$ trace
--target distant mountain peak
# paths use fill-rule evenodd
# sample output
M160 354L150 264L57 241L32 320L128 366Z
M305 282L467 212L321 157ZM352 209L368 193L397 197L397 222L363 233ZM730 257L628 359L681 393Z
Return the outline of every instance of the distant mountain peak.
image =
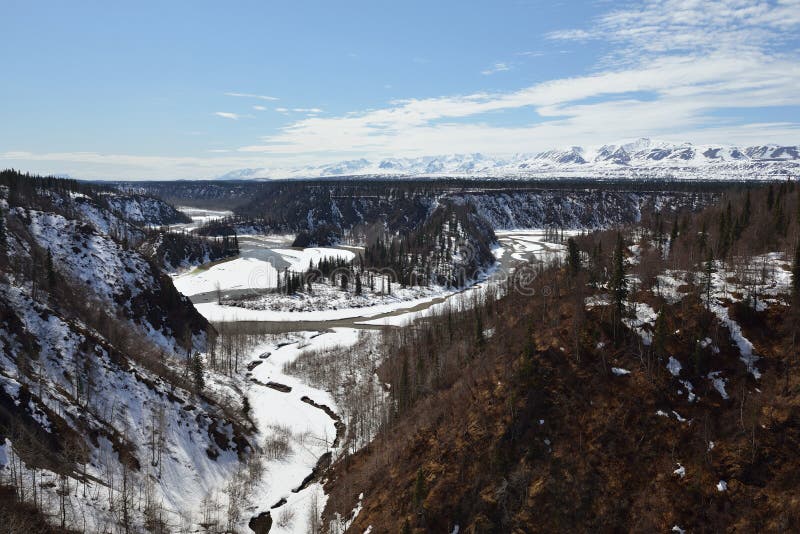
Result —
M375 161L362 158L292 169L245 168L225 173L220 179L307 178L345 176L447 176L516 178L547 177L645 178L712 179L771 179L800 177L800 148L796 145L787 146L768 144L743 147L719 144L697 145L688 142L678 143L642 137L594 147L573 146L531 153L520 153L506 157L499 157L477 152L461 154L409 157L388 157Z

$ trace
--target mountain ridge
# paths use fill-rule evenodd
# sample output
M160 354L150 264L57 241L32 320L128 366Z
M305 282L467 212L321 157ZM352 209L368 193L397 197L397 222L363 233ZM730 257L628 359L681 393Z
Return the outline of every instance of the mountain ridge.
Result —
M362 158L325 164L286 169L272 168L246 168L233 170L218 177L222 180L239 179L261 179L350 176L433 176L498 177L564 177L575 176L605 178L640 178L644 177L684 179L751 179L797 178L800 174L800 145L769 144L746 146L715 144L674 143L646 138L641 138L593 147L575 146L532 153L521 153L506 157L500 157L479 153L410 157L391 157L375 160Z

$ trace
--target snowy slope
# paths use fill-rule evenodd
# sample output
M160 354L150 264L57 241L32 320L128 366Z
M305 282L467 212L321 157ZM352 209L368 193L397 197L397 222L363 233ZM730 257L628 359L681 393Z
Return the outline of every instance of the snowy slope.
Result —
M212 331L188 300L177 292L167 276L130 246L129 235L119 231L130 224L95 200L60 183L9 195L9 188L0 188L0 213L6 230L0 253L0 479L15 486L23 501L29 499L34 485L42 490L36 504L49 517L58 517L61 507L68 527L87 532L143 531L155 521L164 521L164 531L185 531L202 520L203 501L237 477L251 448L246 425L222 404L237 406L241 394L207 374L207 389L198 395L198 385L184 373L187 351L207 352Z

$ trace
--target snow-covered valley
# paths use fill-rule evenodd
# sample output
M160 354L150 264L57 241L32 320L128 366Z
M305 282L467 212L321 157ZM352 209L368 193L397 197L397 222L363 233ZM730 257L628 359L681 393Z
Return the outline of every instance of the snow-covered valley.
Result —
M247 354L239 364L240 373L231 379L247 398L251 418L257 429L257 442L262 448L264 474L251 490L246 509L258 521L270 521L272 532L307 532L310 521L319 519L326 498L317 476L305 482L318 463L335 461L345 448L355 446L351 436L345 440L349 418L344 408L346 392L338 388L333 391L309 384L302 378L285 370L304 354L319 352L336 361L352 352L370 353L376 327L408 325L448 306L470 306L476 299L497 298L513 277L515 269L531 260L550 261L564 253L563 245L551 243L553 237L542 230L501 232L495 254L498 264L470 287L457 289L439 288L420 293L419 289L397 289L390 300L379 296L362 295L366 305L352 308L353 292L330 287L344 307L340 309L308 309L293 311L255 310L206 302L203 296L219 285L221 294L247 290L274 282L278 269L291 265L300 267L327 255L353 256L353 251L343 248L324 248L290 249L280 237L254 236L240 239L245 243L239 258L175 275L176 287L196 302L196 308L223 333L237 331L238 325L247 325L243 329ZM368 366L354 372L350 389L373 379L375 360L368 359ZM270 326L279 326L279 333L258 334L259 327L271 332ZM281 454L270 452L278 444Z

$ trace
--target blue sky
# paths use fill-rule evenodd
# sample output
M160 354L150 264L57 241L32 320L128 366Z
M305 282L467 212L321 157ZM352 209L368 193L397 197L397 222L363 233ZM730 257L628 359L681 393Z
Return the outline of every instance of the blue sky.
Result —
M596 144L645 135L672 140L723 143L800 143L800 71L799 50L800 4L797 0L754 2L739 0L650 0L643 2L438 1L440 2L209 2L3 1L0 104L0 165L91 178L207 178L241 167L287 168L362 157L413 156L477 151L502 155L579 144Z

